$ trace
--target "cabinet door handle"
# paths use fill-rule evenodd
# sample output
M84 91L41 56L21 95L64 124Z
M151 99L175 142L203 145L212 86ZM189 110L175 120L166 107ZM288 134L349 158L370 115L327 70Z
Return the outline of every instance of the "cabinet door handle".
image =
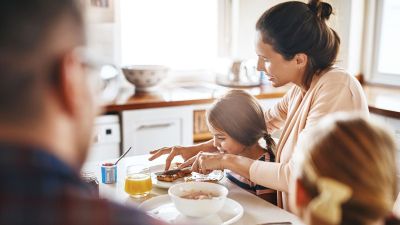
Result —
M161 123L163 124L158 124L146 125L142 125L137 128L137 130L152 129L160 128L169 127L173 125L175 123Z

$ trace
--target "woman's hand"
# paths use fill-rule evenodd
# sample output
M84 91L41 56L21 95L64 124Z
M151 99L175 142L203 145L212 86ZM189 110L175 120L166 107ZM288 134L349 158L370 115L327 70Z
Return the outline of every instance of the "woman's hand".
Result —
M250 180L250 173L249 175L250 168L254 160L249 158L237 155L222 153L217 153L199 152L199 154L191 159L187 161L193 160L192 171L197 172L204 174L207 174L214 170L221 170L228 169Z
M194 161L192 165L192 171L204 174L208 174L214 170L221 170L225 169L223 165L224 154L222 153L217 153L199 152L195 158L193 159Z

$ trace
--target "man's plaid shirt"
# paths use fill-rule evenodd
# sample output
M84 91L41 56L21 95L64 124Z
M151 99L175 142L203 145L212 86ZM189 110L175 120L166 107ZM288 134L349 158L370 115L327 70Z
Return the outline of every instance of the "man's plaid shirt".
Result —
M93 196L89 188L80 178L77 172L55 157L40 149L7 144L0 142L0 224L15 225L19 224L44 225L57 224L61 225L86 224L102 225L121 224L138 224L142 225L147 224L157 225L163 223L156 220L135 209L116 204L103 199L99 199Z

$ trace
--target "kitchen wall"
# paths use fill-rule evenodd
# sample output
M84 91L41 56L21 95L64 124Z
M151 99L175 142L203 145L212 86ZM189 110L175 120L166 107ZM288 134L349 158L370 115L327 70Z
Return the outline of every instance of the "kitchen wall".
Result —
M343 67L348 69L352 74L358 74L361 69L361 51L363 27L364 7L364 0L327 0L334 8L334 14L328 22L338 33L341 38L341 47L338 58L338 64ZM232 25L231 50L232 58L246 59L255 57L254 48L254 29L255 23L261 14L268 8L286 0L218 0L221 1L229 1L233 8L232 17ZM113 14L91 10L86 9L89 20L88 33L89 43L89 47L97 54L106 56L109 60L117 63L120 62L120 54L119 49L124 47L119 45L119 26L120 22L119 13L119 6L120 0L111 1ZM96 12L96 16L92 15Z
M110 0L107 2L109 3L108 7L103 7L95 6L91 5L90 0L80 0L83 2L85 14L87 22L87 31L88 47L92 53L102 57L111 62L117 62L118 55L116 52L116 47L118 42L116 26L116 16L118 8L118 1Z
M117 57L116 48L117 40L115 37L115 29L116 27L114 23L108 22L110 23L93 23L88 26L87 39L88 37L88 48L95 54L103 57L110 62L117 62Z

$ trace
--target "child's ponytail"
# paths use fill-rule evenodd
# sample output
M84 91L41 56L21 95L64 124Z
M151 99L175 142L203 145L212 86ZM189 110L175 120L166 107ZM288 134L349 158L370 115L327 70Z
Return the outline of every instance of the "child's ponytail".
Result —
M275 150L276 146L275 142L271 136L268 132L265 132L263 135L263 137L266 142L266 146L268 153L272 156L271 161L275 161Z

